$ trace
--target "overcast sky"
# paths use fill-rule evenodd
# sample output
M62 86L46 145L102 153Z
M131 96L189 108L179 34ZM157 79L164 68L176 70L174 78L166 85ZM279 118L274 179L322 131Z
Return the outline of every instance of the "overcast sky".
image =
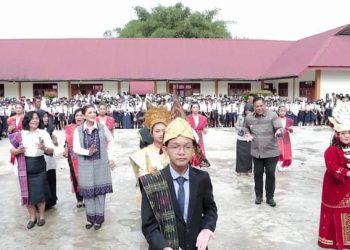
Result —
M180 1L164 0L0 0L0 39L5 38L102 38L104 31L118 27L122 27L130 20L136 18L133 6L142 6L149 10L158 5L169 6L179 2L194 10L202 11L217 8L221 9L218 19L236 22L227 24L233 37L256 39L291 40L296 40L350 23L350 0L227 0L184 0Z

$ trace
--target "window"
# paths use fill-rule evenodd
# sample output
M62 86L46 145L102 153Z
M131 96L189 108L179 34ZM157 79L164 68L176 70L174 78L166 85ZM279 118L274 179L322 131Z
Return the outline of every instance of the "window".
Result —
M58 93L57 87L57 83L34 83L33 86L33 92L34 96L47 97L56 97Z
M279 83L278 91L278 95L282 97L288 97L288 82L282 82L284 83Z
M241 95L242 93L246 91L250 91L251 89L251 84L249 83L229 83L228 86L228 94L231 96L237 95Z
M170 86L170 93L173 93L175 90L177 94L179 96L185 97L195 95L200 95L200 83L172 83L168 86Z
M96 95L97 92L102 92L103 90L103 84L99 84L96 83L92 84L71 84L71 96L73 96L77 94L81 94L86 95L91 94Z
M310 100L314 99L315 95L315 81L301 81L299 84L299 96L301 97L305 97L309 100Z
M0 84L0 97L4 97L4 84Z

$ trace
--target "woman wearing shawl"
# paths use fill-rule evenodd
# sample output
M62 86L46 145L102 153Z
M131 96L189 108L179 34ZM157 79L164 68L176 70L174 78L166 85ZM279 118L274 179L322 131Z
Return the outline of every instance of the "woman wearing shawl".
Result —
M22 124L24 116L24 107L22 103L16 103L15 106L15 112L16 114L8 118L7 122L8 126L8 134L15 133L20 131L23 129ZM11 153L10 163L11 162L13 165L15 162L15 156Z
M286 117L287 110L286 110L285 106L280 106L278 109L278 115L284 129L283 136L278 137L278 142L280 154L279 156L279 160L277 166L278 170L281 171L287 170L290 166L292 162L292 150L291 146L290 135L293 131L293 127L294 121L290 118Z
M70 169L70 177L72 184L72 191L75 193L77 202L76 207L79 208L83 207L83 198L79 193L80 189L79 188L78 162L78 158L76 154L74 153L73 148L73 134L77 126L81 125L84 121L82 111L80 108L75 110L74 114L74 118L73 122L65 127L65 137L66 135L65 149L63 155L63 156L67 158L69 167Z
M207 117L204 116L199 113L200 110L199 105L197 102L193 102L190 107L191 111L191 115L188 116L187 119L191 126L194 130L198 136L198 141L199 147L204 158L205 158L205 150L204 145L203 136L206 132L206 128L208 121L207 122ZM191 161L191 165L194 166L200 166L201 161L197 158L195 155Z
M166 127L170 120L170 114L165 107L156 107L152 106L146 113L144 118L145 120L145 126L150 129L150 133L153 138L153 143L131 155L129 158L134 171L135 177L137 178L141 176L161 169L169 163L169 159L166 153L164 153L162 149L163 143L164 132Z
M90 229L94 226L94 230L99 230L104 222L105 204L106 193L113 193L111 174L110 168L114 170L115 164L112 159L113 147L113 137L108 128L104 125L96 122L96 111L93 105L87 105L82 108L82 112L86 121L75 129L73 135L73 150L78 156L79 180L80 194L84 199L86 215L88 224L84 225L86 229Z
M30 111L24 116L23 123L23 130L19 132L10 134L9 137L10 141L13 146L11 152L17 157L18 173L21 191L21 203L27 207L30 218L26 228L30 229L34 227L37 222L37 226L43 226L45 223L45 190L47 190L46 165L44 154L51 155L53 154L53 145L49 134L45 130L39 129L41 121L40 122L39 114L35 111ZM39 220L37 220L36 215L35 205L37 205L39 209Z
M7 122L8 126L8 133L14 133L22 130L22 123L24 116L24 108L22 104L20 103L16 103L15 106L15 115L12 116L8 118Z
M323 181L322 198L319 231L318 245L323 248L342 249L350 249L350 107L349 103L345 103L338 101L333 113L333 117L329 117L329 120L332 125L335 132L331 145L326 150L324 155L326 168Z

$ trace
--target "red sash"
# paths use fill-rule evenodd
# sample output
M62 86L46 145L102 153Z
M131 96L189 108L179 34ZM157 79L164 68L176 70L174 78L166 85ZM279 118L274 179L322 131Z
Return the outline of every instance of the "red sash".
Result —
M280 154L279 157L279 161L282 161L282 167L288 167L291 165L292 161L292 151L290 138L290 134L288 128L293 126L293 120L289 118L287 118L286 122L286 126L284 130L283 136L278 138L279 150Z
M70 124L65 127L65 132L67 145L68 149L68 153L71 159L75 176L78 184L79 177L78 179L78 159L77 155L73 152L73 135L75 130L77 126L76 124ZM79 185L77 185L77 190L79 193ZM74 193L74 188L72 188L72 189Z

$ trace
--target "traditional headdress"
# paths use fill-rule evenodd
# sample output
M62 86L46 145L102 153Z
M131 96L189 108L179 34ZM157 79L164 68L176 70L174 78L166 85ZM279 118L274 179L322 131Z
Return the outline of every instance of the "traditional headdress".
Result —
M145 114L144 119L145 117L145 125L150 129L152 129L153 126L158 123L162 123L167 126L170 121L170 114L168 110L164 107L158 107L152 106Z
M330 123L333 125L333 129L337 132L348 131L350 131L350 102L343 102L339 100L338 100L332 112L332 117L328 118Z
M180 117L176 118L168 124L167 128L166 126L163 142L163 143L167 143L166 142L179 136L182 136L190 139L195 140L190 124L184 119Z

